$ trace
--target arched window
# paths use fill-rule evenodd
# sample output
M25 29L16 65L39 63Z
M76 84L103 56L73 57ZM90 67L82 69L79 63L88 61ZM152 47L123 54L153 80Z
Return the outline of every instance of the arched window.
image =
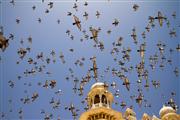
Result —
M94 99L94 104L100 103L100 99L99 95L96 95Z
M105 95L102 95L102 103L107 104L107 99Z

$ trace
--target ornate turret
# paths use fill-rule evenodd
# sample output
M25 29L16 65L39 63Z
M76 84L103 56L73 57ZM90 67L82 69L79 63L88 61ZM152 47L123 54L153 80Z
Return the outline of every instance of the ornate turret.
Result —
M91 88L91 90L88 94L88 98L87 96L88 100L88 104L89 108L93 109L94 108L101 107L105 107L109 108L110 107L112 102L113 102L113 97L112 93L108 92L106 85L103 83L97 82L99 83L95 83Z
M116 111L112 109L111 110L111 105L113 101L113 97L112 93L109 92L108 89L107 85L103 84L105 83L98 82L93 85L92 86L90 92L88 93L87 100L89 108L89 110L81 115L79 120L124 120L121 113Z

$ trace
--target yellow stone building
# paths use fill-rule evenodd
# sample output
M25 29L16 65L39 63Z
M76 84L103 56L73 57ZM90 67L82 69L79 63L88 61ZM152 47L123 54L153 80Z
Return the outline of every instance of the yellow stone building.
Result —
M108 87L103 83L99 82L92 85L90 92L88 94L87 99L89 110L81 114L79 120L136 120L136 114L132 109L128 108L126 109L125 113L123 113L116 111L111 108L111 104L113 103L114 98L112 93L108 91ZM160 111L160 119L153 115L152 117L145 113L142 118L142 120L180 120L180 115L176 114L175 110L170 107L163 106L163 107Z

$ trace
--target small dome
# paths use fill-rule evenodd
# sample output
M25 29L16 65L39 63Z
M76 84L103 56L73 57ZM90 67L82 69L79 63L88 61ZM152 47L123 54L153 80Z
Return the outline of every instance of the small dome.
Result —
M98 83L93 84L91 88L92 89L97 86L104 86L104 83L100 82L96 82Z
M166 114L169 113L175 113L175 111L172 107L168 106L163 106L160 111L159 114L161 118Z
M127 108L124 114L126 117L129 116L131 116L136 117L136 113L132 110L133 109Z

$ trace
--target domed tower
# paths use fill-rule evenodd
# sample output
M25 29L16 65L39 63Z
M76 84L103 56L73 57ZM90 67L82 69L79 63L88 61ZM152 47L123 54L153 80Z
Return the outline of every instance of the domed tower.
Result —
M159 113L159 114L161 118L161 120L180 120L180 117L177 113L176 115L176 111L171 107L165 106L163 106L163 109L162 107Z
M112 109L111 110L111 105L114 99L112 93L109 92L107 86L103 83L99 82L92 85L90 92L88 93L87 100L89 108L90 109L86 112L82 113L79 120L124 120L121 113Z

